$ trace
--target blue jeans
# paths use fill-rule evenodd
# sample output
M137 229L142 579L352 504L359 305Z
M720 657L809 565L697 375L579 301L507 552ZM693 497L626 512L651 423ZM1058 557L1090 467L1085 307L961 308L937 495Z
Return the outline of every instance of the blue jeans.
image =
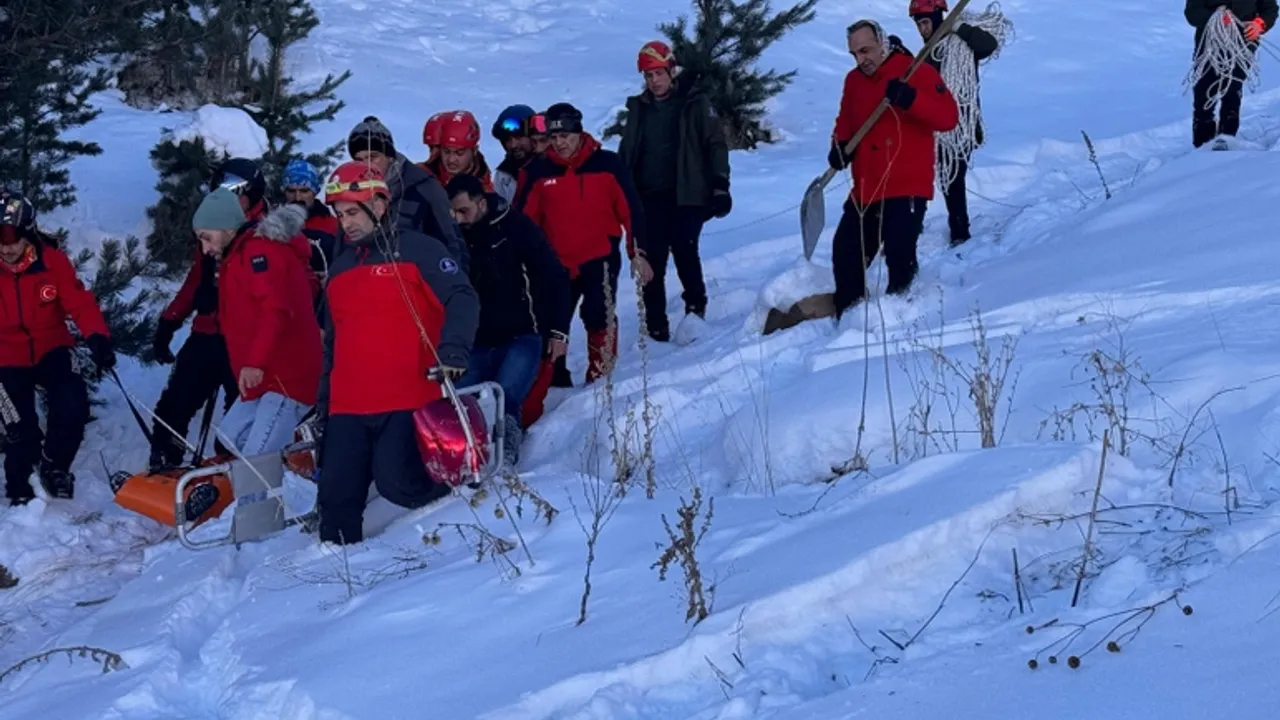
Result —
M472 349L467 373L455 384L460 388L494 380L504 389L505 414L514 418L517 422L521 420L521 408L536 379L543 356L543 339L537 335L525 335L516 338L507 345L498 347L476 347Z

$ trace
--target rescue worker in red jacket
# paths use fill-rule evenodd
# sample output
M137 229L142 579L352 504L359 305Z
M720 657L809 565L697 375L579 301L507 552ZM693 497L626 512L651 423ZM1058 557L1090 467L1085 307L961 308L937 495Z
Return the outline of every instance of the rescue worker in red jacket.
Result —
M310 289L308 261L297 253L294 243L305 221L305 210L290 203L273 210L256 223L247 220L235 195L222 187L205 197L191 222L204 253L217 259L219 279L218 302L219 317L240 399L224 417L219 428L243 455L250 456L281 449L292 441L294 429L315 403L321 364L321 342Z
M889 276L887 294L899 294L907 292L918 270L916 250L927 204L934 194L935 133L951 130L958 122L958 106L936 70L922 63L908 81L901 80L913 60L910 54L891 44L880 25L872 20L860 20L847 28L847 45L858 66L847 74L828 160L833 169L841 170L852 164L853 189L833 238L833 268L837 319L849 308L866 297L866 270L882 245ZM850 157L845 154L845 146L885 98L891 104L871 128Z
M326 201L335 207L341 226L340 243L326 289L323 373L316 412L320 451L318 459L318 505L321 541L345 544L363 541L363 514L371 483L376 482L380 496L408 509L422 507L449 494L449 486L430 477L416 442L413 412L443 396L435 372L456 380L465 373L479 320L479 300L465 273L440 240L397 225L390 190L381 172L364 162L349 162L335 169L325 185Z
M472 113L464 110L459 110L445 115L440 121L438 144L432 148L432 157L423 166L436 177L442 185L447 185L452 178L460 174L471 175L481 180L487 192L493 192L491 171L479 147L481 132L480 125Z
M98 370L111 370L116 362L106 323L93 294L84 287L66 254L44 244L37 229L33 204L14 191L0 190L0 414L8 440L4 461L6 496L10 505L25 504L35 497L29 479L38 461L40 482L50 497L66 499L73 498L75 477L69 471L80 447L89 417L88 390L72 351L75 341L65 322L71 318L84 338ZM41 432L36 405L37 386L44 390L47 410L47 433Z
M423 136L423 144L428 148L428 159L419 165L424 169L428 169L439 157L441 140L443 133L443 126L445 118L453 111L444 111L431 115L424 125Z
M303 208L308 212L302 233L310 245L309 265L313 275L312 287L316 297L316 310L319 317L323 286L327 277L328 267L334 256L338 226L337 220L326 204L318 199L321 188L321 180L314 167L304 160L294 159L286 165L282 174L282 185L286 201Z
M186 445L175 433L186 439L191 421L206 402L211 402L219 389L223 390L223 410L229 410L238 395L236 378L232 372L225 342L220 330L218 315L217 260L201 252L197 243L193 264L177 293L158 320L152 353L157 363L174 365L156 406L149 466L153 472L182 465ZM245 158L231 158L219 167L210 181L211 188L225 188L237 195L244 214L251 222L261 219L267 210L265 177L257 163ZM175 358L170 348L174 335L194 312L191 331ZM226 454L226 448L215 438L217 452Z
M525 184L519 189L514 205L539 224L570 276L572 291L571 308L581 303L580 315L588 334L588 355L587 384L611 371L617 354L617 336L608 329L616 326L616 300L621 261L620 246L623 232L627 235L626 248L633 272L645 284L654 276L644 253L644 215L630 176L616 153L604 149L594 137L583 131L581 112L567 102L551 106L544 114L551 148L525 168ZM572 385L563 358L557 361L555 386Z

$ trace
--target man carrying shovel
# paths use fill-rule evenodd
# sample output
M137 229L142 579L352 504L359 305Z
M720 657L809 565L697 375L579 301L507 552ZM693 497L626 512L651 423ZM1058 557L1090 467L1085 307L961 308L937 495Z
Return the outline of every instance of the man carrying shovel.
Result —
M848 309L866 297L866 269L883 245L889 276L887 294L903 294L909 288L918 270L916 248L927 206L934 193L935 133L949 131L958 124L958 105L936 70L927 64L914 64L912 55L892 44L879 24L872 20L860 20L847 28L848 49L858 64L846 77L828 161L836 172L852 165L853 189L833 238L834 301L837 319ZM867 121L875 119L850 155L845 149ZM888 110L878 111L880 104L887 100Z

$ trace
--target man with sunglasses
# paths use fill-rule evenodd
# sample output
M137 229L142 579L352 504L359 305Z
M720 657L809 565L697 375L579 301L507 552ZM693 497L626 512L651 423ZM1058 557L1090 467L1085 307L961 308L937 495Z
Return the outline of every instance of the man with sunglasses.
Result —
M185 454L185 439L192 419L221 387L224 394L224 411L231 409L239 393L237 380L232 371L225 339L222 335L218 317L217 260L201 252L197 243L193 264L174 298L160 316L153 342L153 357L159 363L173 365L168 381L154 409L157 420L154 425L149 466L153 472L182 465ZM241 210L249 223L261 220L267 213L265 176L256 162L246 158L231 158L218 167L210 181L210 191L224 188L238 197ZM169 349L174 336L193 313L191 332L176 356ZM216 438L214 447L221 453L227 451Z

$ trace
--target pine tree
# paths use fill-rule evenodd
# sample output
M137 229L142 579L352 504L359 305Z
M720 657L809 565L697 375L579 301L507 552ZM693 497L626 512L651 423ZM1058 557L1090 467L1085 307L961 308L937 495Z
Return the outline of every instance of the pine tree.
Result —
M298 155L297 148L300 136L310 133L313 123L332 120L346 104L336 98L335 90L351 76L350 70L336 76L329 73L315 90L294 90L295 81L287 72L285 60L289 50L318 26L319 20L309 0L278 0L256 7L250 20L266 42L267 50L265 59L253 61L251 82L248 87L243 108L265 131L268 139L268 149L262 160L263 170L276 202L283 199L279 185L279 177L286 163ZM322 169L343 152L345 144L341 142L304 158L313 165ZM324 104L313 111L308 109L318 104Z
M75 203L75 189L67 165L77 157L99 155L102 149L96 143L64 138L64 133L87 124L101 113L88 102L91 95L107 88L109 74L105 69L89 70L106 40L97 35L115 29L123 7L103 9L99 4L69 0L11 0L3 5L0 25L0 77L0 183L17 189L32 201L38 213ZM67 19L79 12L83 16Z
M90 249L84 249L73 260L78 272L82 274L93 264L94 268L93 277L89 287L97 299L107 324L116 353L151 361L151 349L156 321L156 306L161 297L155 290L137 281L157 276L157 271L138 238L130 236L124 240L108 239L101 244L96 254Z
M773 13L768 0L694 0L695 17L691 33L689 17L681 15L676 21L659 24L658 30L668 39L686 82L695 82L709 97L712 107L722 124L730 149L754 149L761 143L777 141L776 133L765 123L765 102L783 92L795 78L796 71L759 70L755 65L766 49L793 29L815 19L817 0L803 0L784 12ZM604 132L604 138L620 135L626 118L625 109Z
M160 196L155 205L148 208L146 212L153 228L145 243L150 257L159 267L158 272L167 277L177 277L189 267L194 257L195 242L190 222L207 190L207 184L217 166L228 157L224 153L208 149L201 137L176 143L163 137L150 153L150 159L160 175L156 188Z

